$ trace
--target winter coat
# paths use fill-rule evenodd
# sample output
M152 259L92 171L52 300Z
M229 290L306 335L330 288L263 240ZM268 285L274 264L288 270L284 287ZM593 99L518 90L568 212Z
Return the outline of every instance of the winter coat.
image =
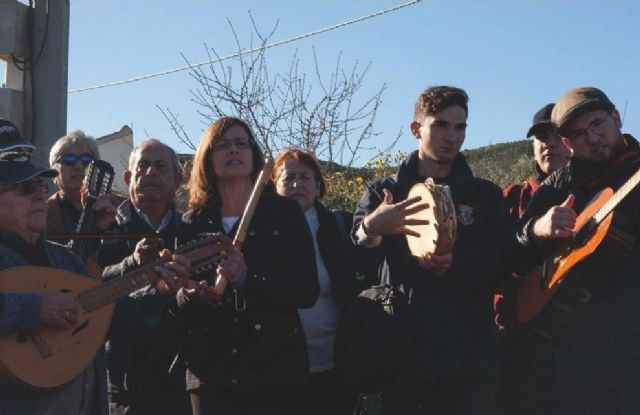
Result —
M411 255L404 235L384 236L378 249L382 251L388 265L383 279L402 288L410 297L409 313L410 347L409 366L419 379L432 379L444 376L495 376L497 372L497 354L493 313L493 295L508 273L507 259L514 244L512 227L500 188L488 181L474 177L463 155L459 154L454 161L450 176L435 183L448 185L451 189L458 220L457 238L452 253L452 267L443 275L434 275L418 265L416 258ZM415 184L426 180L418 174L418 153L414 152L401 165L397 175L369 184L358 206L354 219L353 238L363 219L380 205L384 197L382 190L387 188L392 194L394 203L405 200L410 189Z
M183 354L187 368L187 389L192 390L202 387L235 391L248 390L269 386L276 387L303 383L309 374L305 340L297 309L310 307L315 303L319 290L313 243L306 220L298 202L279 196L268 187L263 194L250 223L242 250L248 271L237 287L227 287L221 307L211 308L181 296L176 314L188 331L187 341ZM186 225L185 240L191 240L212 232L223 232L221 216L217 206L209 206L201 210L187 212L183 218ZM193 279L215 281L215 271L196 275ZM234 236L238 226L237 222L229 234Z

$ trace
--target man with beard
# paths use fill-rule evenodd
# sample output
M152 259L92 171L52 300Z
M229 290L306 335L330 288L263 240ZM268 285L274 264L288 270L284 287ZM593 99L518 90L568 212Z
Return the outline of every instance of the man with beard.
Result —
M636 188L614 209L614 221L609 236L596 251L571 271L551 302L563 306L544 309L548 313L557 310L576 310L567 324L555 329L536 320L536 330L550 337L555 375L545 380L557 392L555 405L546 413L569 414L640 414L640 303L637 299L640 289L640 244L638 240L640 220L640 193ZM539 262L550 255L566 238L575 237L573 230L577 216L594 196L607 186L617 190L640 167L640 147L634 137L622 133L620 115L605 93L595 88L576 88L565 93L554 106L551 118L565 144L573 150L569 165L552 173L539 188L522 217L523 226L518 236L532 258ZM581 301L569 303L570 309L558 299L565 300L573 296ZM566 316L562 315L550 321L556 323Z
M545 413L554 392L552 385L546 382L549 373L552 373L552 352L546 339L532 334L523 326L514 324L514 310L519 277L515 276L505 284L504 293L495 296L496 322L500 328L499 338L503 351L503 372L501 377L499 399L499 412L506 414L532 414ZM533 137L532 143L535 163L536 177L529 178L525 183L510 185L503 189L503 194L507 200L513 222L517 223L543 180L556 170L566 165L571 153L570 149L565 146L551 121L551 114L555 104L550 103L538 110L533 118L533 122L527 133L527 138Z
M107 344L111 414L179 414L190 409L183 386L169 382L167 373L178 348L177 344L179 340L167 315L171 300L170 296L158 296L154 287L148 287L138 291L121 301L119 305L121 312L114 319ZM105 267L103 278L108 280L147 263L158 259L158 253L163 247L174 250L181 222L181 216L174 203L175 194L182 181L182 171L176 154L170 147L155 139L148 139L133 150L130 156L128 169L124 174L124 181L128 185L130 199L120 205L116 216L117 226L113 231L122 234L132 235L132 239L104 240L100 251L99 260ZM135 235L156 235L136 240Z
M493 320L493 295L504 274L505 249L513 234L507 208L499 187L488 181L474 177L460 149L464 141L467 124L467 94L459 88L442 86L429 88L421 94L416 104L414 120L409 126L418 143L418 149L404 161L396 175L368 185L355 213L353 235L358 244L382 250L387 266L383 280L402 288L410 297L408 316L409 328L409 354L407 363L397 382L384 391L385 412L392 414L433 413L462 414L494 414L496 409L497 348ZM413 232L408 227L412 221L407 216L428 207L417 198L407 199L408 192L414 184L422 182L431 177L438 184L450 186L458 218L458 233L452 253L440 255L411 256L405 236Z

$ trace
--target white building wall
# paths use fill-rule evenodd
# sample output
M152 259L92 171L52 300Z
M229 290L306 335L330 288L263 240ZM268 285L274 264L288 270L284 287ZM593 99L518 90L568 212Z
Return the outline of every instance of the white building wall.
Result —
M133 131L127 126L123 126L120 131L97 139L100 153L101 159L107 161L114 167L115 173L113 188L121 193L128 194L127 186L124 184L123 173L127 168L128 158L133 148Z

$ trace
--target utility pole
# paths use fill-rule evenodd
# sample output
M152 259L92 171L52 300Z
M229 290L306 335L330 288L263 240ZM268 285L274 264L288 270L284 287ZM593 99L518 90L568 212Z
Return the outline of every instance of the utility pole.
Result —
M24 82L25 74L13 62L14 57L21 61L28 56L27 18L29 7L15 0L0 0L0 58L4 61L6 68L0 83L0 117L10 120L15 123L24 134L27 126L25 122L25 87Z
M5 87L0 89L0 115L15 122L25 137L30 139L37 148L32 158L39 164L47 165L49 151L55 141L66 133L67 106L69 18L69 0L31 0L27 6L15 0L0 0L0 58L6 61Z
M69 33L69 19L70 5L68 0L35 0L33 12L33 22L31 30L32 90L33 103L30 116L31 124L31 137L37 150L34 154L34 161L42 165L48 165L48 156L51 148L57 139L66 134L67 126L68 55Z

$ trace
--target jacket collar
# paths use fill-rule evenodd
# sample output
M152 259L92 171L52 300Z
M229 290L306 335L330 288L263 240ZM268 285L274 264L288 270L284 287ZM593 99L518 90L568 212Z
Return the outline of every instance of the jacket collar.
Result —
M413 184L426 181L426 177L419 175L419 162L418 151L416 150L410 154L408 158L401 164L397 174L397 183L401 189L408 191ZM453 162L452 168L448 177L435 180L437 184L446 184L453 187L458 187L474 177L472 172L462 153L458 153Z
M134 221L144 221L138 214L135 208L130 200L126 200L120 204L117 209L116 220L119 226L126 226L130 224ZM175 204L171 202L170 206L171 218L168 224L175 223L179 218L179 213L177 212Z

